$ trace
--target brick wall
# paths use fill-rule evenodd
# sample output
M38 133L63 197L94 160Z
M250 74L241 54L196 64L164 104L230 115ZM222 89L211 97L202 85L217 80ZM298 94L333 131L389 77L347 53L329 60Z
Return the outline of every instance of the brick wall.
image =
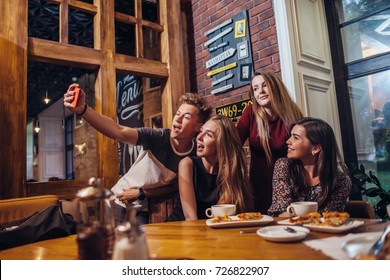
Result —
M198 93L206 98L212 108L244 99L249 97L248 93L249 85L226 92L216 96L209 94L213 88L211 84L212 78L206 75L207 71L205 64L211 57L207 48L202 44L209 39L203 34L208 30L230 18L244 10L248 11L249 30L252 44L252 54L254 65L254 71L259 70L264 70L276 72L280 72L279 49L278 50L275 22L272 0L192 0L192 17L193 33L193 38L188 38L188 40L193 40L194 44L189 44L189 47L193 46L193 50L188 51L196 54L190 60L191 73L194 73L191 78L191 90Z

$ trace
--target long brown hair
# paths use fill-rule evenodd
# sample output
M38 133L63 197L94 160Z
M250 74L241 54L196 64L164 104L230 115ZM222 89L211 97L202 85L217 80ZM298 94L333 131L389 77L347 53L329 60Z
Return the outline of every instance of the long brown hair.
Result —
M330 196L337 183L337 172L341 170L346 173L345 165L341 161L341 157L333 130L328 123L323 120L315 118L306 117L292 124L291 129L296 125L300 125L304 127L306 134L306 136L312 145L320 145L321 149L318 154L317 167L320 180L321 194L317 201L320 206L324 204ZM303 192L305 188L306 184L305 180L306 176L306 172L301 161L295 159L290 161L290 169L289 171L295 187L295 192Z
M220 198L218 202L219 204L224 203L236 204L238 213L239 212L249 211L253 209L252 193L248 181L245 152L242 146L238 132L234 124L228 117L221 115L216 115L209 120L213 121L219 128L217 136L217 152L218 166L217 185L219 189Z
M288 131L292 123L302 118L303 114L297 105L290 96L286 87L280 78L276 74L269 72L256 72L252 78L251 84L249 92L253 105L253 111L255 115L260 142L265 152L267 163L271 165L273 161L272 154L269 143L269 124L267 114L265 108L259 105L256 100L253 89L252 82L255 77L259 75L263 77L267 87L272 111L281 119L285 126L287 131Z

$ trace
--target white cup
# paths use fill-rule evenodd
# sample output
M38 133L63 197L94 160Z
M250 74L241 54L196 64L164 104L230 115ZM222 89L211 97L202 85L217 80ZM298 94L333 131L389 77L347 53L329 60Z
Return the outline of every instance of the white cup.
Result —
M290 215L295 216L301 216L307 214L311 212L316 212L318 209L318 203L316 202L293 202L287 207L287 211Z
M214 205L210 207L212 208L207 208L205 211L206 216L210 218L217 216L221 216L228 215L228 216L235 215L236 211L236 205L232 204L220 204L218 205Z

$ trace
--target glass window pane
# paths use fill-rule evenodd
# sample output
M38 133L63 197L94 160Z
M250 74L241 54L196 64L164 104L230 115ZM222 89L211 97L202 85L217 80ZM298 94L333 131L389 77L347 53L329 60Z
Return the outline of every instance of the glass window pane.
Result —
M71 8L69 10L69 43L71 44L93 48L94 46L94 26L93 21L94 15L90 14Z
M135 7L134 0L115 0L114 7L115 12L117 12L125 14L132 16L135 16Z
M390 7L390 4L388 0L338 0L337 7L338 5L339 21L341 23L369 14L371 14L382 9Z
M158 4L158 0L143 0L142 3L142 18L145 20L156 23L159 23L159 15Z
M63 106L63 95L71 83L75 82L79 83L81 88L87 93L87 104L93 108L95 103L94 89L95 79L95 71L80 68L64 66L50 63L45 63L28 60L27 84L27 123L32 121L40 127L39 135L35 144L37 152L34 156L32 169L33 171L33 178L38 181L46 181L47 178L44 167L53 163L52 158L45 156L49 153L55 152L64 157L64 162L55 162L56 167L61 165L65 168L58 168L66 173L55 176L62 179L68 178L81 179L97 176L97 170L96 131L89 125L85 121L83 126L73 131L74 123L68 123L74 121L73 114ZM86 154L73 154L73 144L78 144L87 143ZM49 130L55 131L55 140L51 140L54 133L45 133L45 126ZM46 96L51 100L47 103L43 102ZM63 138L65 146L61 143ZM71 156L74 160L74 164L72 162ZM39 122L33 121L39 119ZM64 120L66 124L64 128Z
M136 56L135 38L135 26L132 24L123 23L123 22L116 21L115 24L115 35L116 53L132 56Z
M43 39L54 41L59 41L59 6L56 4L48 3L42 0L28 0L28 36Z
M144 53L144 58L153 60L158 61L162 60L161 59L160 50L161 50L160 43L160 33L149 28L144 27L143 30Z
M375 175L377 175L383 186L390 187L390 90L390 71L385 71L379 73L355 79L348 81L350 92L350 96L355 134L355 138L359 165L363 164L367 170L373 170Z
M390 51L390 9L378 14L342 28L341 30L345 59L347 63L353 61Z

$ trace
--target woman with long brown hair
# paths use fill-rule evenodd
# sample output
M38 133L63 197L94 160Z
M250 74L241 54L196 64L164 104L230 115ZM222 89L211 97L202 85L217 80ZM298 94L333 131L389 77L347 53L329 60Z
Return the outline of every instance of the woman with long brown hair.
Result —
M218 115L213 117L203 125L201 131L197 137L197 156L184 158L179 165L178 181L179 185L180 200L177 201L174 212L168 219L168 221L181 220L194 220L207 218L204 211L211 206L217 204L235 204L237 208L238 213L252 210L252 205L251 192L247 178L245 154L236 128L229 118L221 115Z
M252 102L243 113L237 125L242 144L248 139L251 154L250 171L250 182L253 188L254 200L254 207L255 211L266 212L271 204L272 194L272 176L275 161L279 158L286 156L287 152L286 140L289 128L292 123L303 117L303 114L296 104L291 98L286 87L278 75L268 72L256 72L252 78L250 90L250 97Z
M318 202L320 212L343 211L352 186L351 180L347 174L345 166L340 160L340 155L334 133L330 125L321 119L311 118L303 118L292 125L291 136L287 141L288 149L287 158L282 158L277 161L275 165L273 180L273 193L272 204L268 211L269 215L278 215L285 212L287 207L291 202L306 201L314 201Z

